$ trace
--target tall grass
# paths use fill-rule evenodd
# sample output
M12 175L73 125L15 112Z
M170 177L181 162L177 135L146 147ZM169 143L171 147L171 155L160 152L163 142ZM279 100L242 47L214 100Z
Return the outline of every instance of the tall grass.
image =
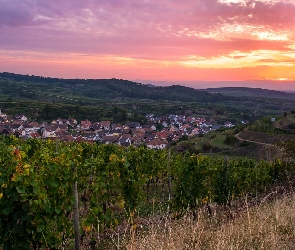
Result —
M230 215L226 212L216 211L214 217L209 217L205 208L199 211L197 216L191 216L190 214L179 220L169 220L168 217L162 220L156 221L150 225L147 231L138 230L135 236L132 236L127 244L124 248L131 249L207 249L225 250L232 249L266 249L270 250L285 249L295 249L295 194L278 198L267 203L263 202L258 206L250 206L246 197L243 201L244 205Z

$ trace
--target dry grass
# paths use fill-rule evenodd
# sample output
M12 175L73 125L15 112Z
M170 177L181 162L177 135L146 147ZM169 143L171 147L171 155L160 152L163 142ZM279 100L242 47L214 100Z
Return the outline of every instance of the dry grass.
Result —
M295 195L278 199L268 203L264 203L259 206L249 208L247 200L245 198L243 210L235 215L233 219L228 219L225 213L217 212L211 219L205 209L199 212L195 221L192 216L187 216L179 220L171 220L167 219L153 223L149 226L148 231L137 231L134 237L129 237L129 241L125 247L130 250L151 249L210 249L216 249L220 250L225 249L266 249L270 250L287 249L295 249Z

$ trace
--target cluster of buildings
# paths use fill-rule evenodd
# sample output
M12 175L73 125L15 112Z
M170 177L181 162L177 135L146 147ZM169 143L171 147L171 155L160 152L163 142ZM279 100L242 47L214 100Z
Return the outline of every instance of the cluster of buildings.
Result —
M117 124L106 121L92 122L88 120L84 120L79 123L74 118L64 119L59 118L49 123L45 122L40 124L36 122L29 122L26 116L20 114L10 118L0 110L0 134L9 135L13 135L25 139L32 138L55 139L64 141L89 142L96 142L108 144L115 143L123 146L138 145L144 144L149 148L160 149L165 148L169 143L180 140L183 136L192 137L212 131L220 128L220 125L213 125L204 118L197 118L193 116L171 115L160 117L156 117L152 114L147 115L147 125L143 125L137 122L122 124ZM228 122L222 126L227 127L235 126L232 123Z

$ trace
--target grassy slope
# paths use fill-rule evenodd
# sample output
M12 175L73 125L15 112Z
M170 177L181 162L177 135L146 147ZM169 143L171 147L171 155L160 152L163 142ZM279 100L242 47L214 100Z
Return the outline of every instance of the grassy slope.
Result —
M185 218L175 221L161 219L162 221L150 224L147 231L138 231L134 237L129 237L129 241L127 241L127 249L214 249L218 250L237 249L266 249L270 250L285 249L295 249L295 194L289 197L277 198L272 201L266 202L270 196L266 196L259 206L249 208L247 200L242 201L244 206L233 215L235 219L228 219L228 213L218 212L210 219L206 211L199 211L198 217L195 221L189 216Z
M208 133L201 137L197 137L186 141L181 141L171 146L171 150L176 150L180 149L187 150L192 153L200 153L212 157L216 157L223 156L227 155L231 157L245 157L257 159L265 159L264 149L262 145L251 143L242 143L237 141L232 144L226 144L225 141L226 136L229 135L234 136L236 132L235 129L230 129L223 131L216 131ZM211 148L204 149L204 145L210 145Z
M277 150L270 147L272 144L276 144L283 141L294 140L295 138L294 130L295 126L295 114L289 114L285 117L281 118L278 117L276 122L271 123L270 118L266 118L260 119L251 124L236 128L230 129L223 131L218 130L204 135L200 137L193 138L186 141L181 141L171 146L171 150L187 150L192 153L199 153L214 157L217 156L227 155L233 157L247 157L259 160L260 159L273 160L278 157ZM229 144L225 144L225 140L228 135L233 136L237 136L237 133L240 140ZM207 144L207 148L203 147Z

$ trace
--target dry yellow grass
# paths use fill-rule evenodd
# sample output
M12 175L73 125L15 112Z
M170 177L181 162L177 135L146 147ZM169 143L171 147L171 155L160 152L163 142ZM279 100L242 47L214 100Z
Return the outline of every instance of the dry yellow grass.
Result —
M266 249L270 250L287 249L295 249L295 195L278 199L268 203L264 203L259 206L249 208L247 204L247 200L244 201L245 206L242 212L233 219L229 220L223 213L217 214L210 219L206 211L200 211L195 221L191 216L187 216L179 220L165 220L157 224L152 224L147 231L137 231L133 237L129 241L126 248L130 250L151 249L204 249L209 250L214 249L223 250L234 249L232 250L245 249Z

